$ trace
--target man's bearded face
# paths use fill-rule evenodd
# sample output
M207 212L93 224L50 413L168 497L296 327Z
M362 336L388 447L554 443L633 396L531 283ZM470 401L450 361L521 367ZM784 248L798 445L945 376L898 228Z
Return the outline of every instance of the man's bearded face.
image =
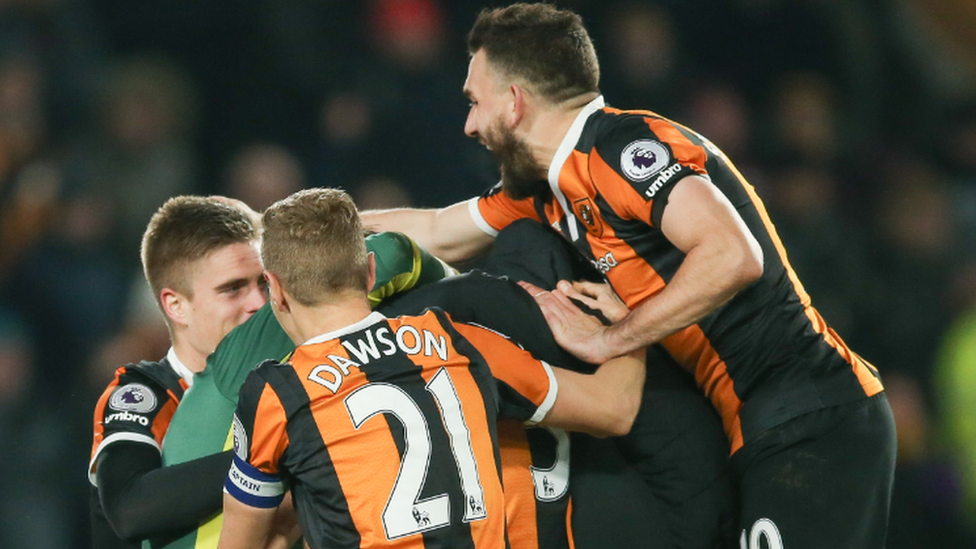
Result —
M534 196L548 190L548 182L546 178L546 170L538 164L532 155L527 143L515 135L514 131L506 127L501 116L490 126L490 130L482 134L483 143L494 155L499 163L503 190L511 199L520 200Z

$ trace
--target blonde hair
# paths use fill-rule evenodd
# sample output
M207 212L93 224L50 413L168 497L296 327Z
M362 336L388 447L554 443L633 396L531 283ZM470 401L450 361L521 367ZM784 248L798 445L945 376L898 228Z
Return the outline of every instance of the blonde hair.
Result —
M263 215L263 233L262 256L266 270L278 276L284 289L303 306L314 306L327 300L330 296L349 290L367 292L369 273L366 246L359 214L351 197L342 190L327 188L314 188L300 191L271 205Z

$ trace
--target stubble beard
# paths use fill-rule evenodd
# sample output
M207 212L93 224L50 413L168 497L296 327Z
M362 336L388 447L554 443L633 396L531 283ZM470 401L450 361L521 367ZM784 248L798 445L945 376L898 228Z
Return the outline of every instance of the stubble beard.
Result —
M491 131L483 136L486 145L499 162L503 192L514 200L520 200L543 194L549 191L549 186L546 177L546 170L538 164L532 154L528 144L517 136L499 120L491 127Z

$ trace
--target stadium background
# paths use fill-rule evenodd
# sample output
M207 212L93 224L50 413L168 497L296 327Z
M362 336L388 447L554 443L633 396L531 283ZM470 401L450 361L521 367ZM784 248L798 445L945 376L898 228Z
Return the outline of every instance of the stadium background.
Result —
M353 193L361 207L404 205L441 206L479 193L496 179L491 157L462 133L467 104L460 91L467 67L464 34L484 2L469 0L270 0L151 2L112 0L4 0L0 2L0 451L0 548L87 548L87 476L92 406L115 367L127 361L163 356L168 340L138 270L137 243L150 214L170 195L223 192L260 208L302 186L340 186ZM759 190L816 305L853 348L882 369L897 419L900 449L889 548L976 547L976 116L976 4L968 0L664 0L653 2L560 1L584 15L602 61L604 95L614 107L652 109L699 130L726 151Z

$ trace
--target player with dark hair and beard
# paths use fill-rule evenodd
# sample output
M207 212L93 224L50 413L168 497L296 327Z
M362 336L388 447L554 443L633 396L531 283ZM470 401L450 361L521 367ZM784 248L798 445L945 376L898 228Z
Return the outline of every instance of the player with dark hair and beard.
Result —
M538 298L559 344L591 364L648 345L657 345L690 373L721 416L730 447L732 475L739 496L738 537L742 548L884 547L895 462L895 426L878 369L852 351L818 313L788 261L784 248L757 192L718 147L694 131L648 110L622 110L607 106L599 89L600 70L594 47L578 14L546 4L517 4L480 13L468 37L470 64L463 91L472 102L464 130L494 151L502 166L502 184L471 200L434 210L401 209L362 213L365 224L379 230L400 230L449 263L484 254L502 229L523 218L554 227L597 266L631 313L608 326L564 304L571 297L596 308L610 296L595 284L563 282Z

